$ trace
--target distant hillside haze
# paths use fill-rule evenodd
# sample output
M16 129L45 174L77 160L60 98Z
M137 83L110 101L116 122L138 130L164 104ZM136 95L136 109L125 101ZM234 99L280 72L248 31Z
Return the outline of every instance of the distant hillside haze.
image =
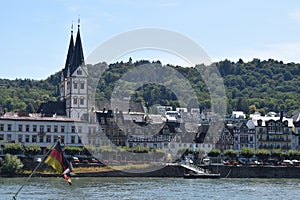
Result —
M290 113L296 110L300 109L300 64L294 63L285 63L270 59L266 61L261 61L258 59L254 59L250 62L244 62L240 59L237 63L226 60L215 63L223 79L227 97L227 111L229 114L233 110L238 110L243 111L248 114L258 111L264 114L271 111ZM59 85L61 76L61 72L57 72L44 80L16 79L17 80L0 79L0 106L1 110L6 112L24 110L34 113L42 102L51 101L55 101L59 99ZM197 102L201 110L209 110L211 107L211 99L206 85L196 68L185 68L178 66L166 65L175 69L187 79L197 95L197 100L193 97L185 97L187 103L178 102L176 95L168 88L158 84L151 83L139 88L135 90L134 94L130 94L131 84L123 81L124 93L128 92L132 101L142 101L146 107L150 108L153 104L170 105L176 107L180 106L189 108ZM96 97L97 100L109 100L116 83L126 72L140 65L150 63L149 61L143 60L132 63L131 60L128 62L118 62L105 67L105 70L101 77L97 65L88 65L89 73L96 77L100 77L98 83ZM176 87L180 87L180 83L175 83ZM160 65L159 61L151 62Z

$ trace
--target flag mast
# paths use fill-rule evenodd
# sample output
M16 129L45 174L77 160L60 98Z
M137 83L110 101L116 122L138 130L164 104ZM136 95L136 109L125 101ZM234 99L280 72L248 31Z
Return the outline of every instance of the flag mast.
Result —
M41 162L39 162L37 166L36 166L32 172L26 179L15 194L12 199L15 200L16 200L16 198L19 192L20 192L27 182L28 182L35 172L40 166L44 161L46 157L52 150L60 140L61 139L60 135L58 138L48 151L44 156Z

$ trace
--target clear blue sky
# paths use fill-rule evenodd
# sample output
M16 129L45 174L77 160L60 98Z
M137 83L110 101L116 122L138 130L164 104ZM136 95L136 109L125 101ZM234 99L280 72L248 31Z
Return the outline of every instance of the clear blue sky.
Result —
M76 26L79 15L81 20L81 33L84 51L86 57L99 45L112 37L121 33L135 29L147 27L153 27L173 30L187 36L199 44L215 62L226 58L235 61L241 58L246 62L254 58L267 59L271 58L288 62L300 63L300 1L258 0L247 1L234 0L206 1L154 0L150 1L146 0L48 0L41 1L37 0L6 0L1 2L0 21L1 26L0 49L1 66L0 77L12 79L21 78L44 79L63 68L70 35L70 27L73 20Z

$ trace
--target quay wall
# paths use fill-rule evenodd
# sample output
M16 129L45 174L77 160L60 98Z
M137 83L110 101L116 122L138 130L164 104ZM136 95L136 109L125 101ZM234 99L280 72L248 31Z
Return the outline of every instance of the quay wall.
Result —
M220 173L222 179L223 178L300 178L300 167L296 167L276 166L205 166L204 168L208 169L213 173Z
M270 166L203 166L203 168L208 169L212 173L219 174L220 172L221 178L300 178L300 167L292 167ZM131 173L120 171L114 171L91 173L79 173L75 176L81 177L85 176L86 177L183 177L183 175L189 171L180 166L166 166L155 171L143 172L142 173L136 172Z

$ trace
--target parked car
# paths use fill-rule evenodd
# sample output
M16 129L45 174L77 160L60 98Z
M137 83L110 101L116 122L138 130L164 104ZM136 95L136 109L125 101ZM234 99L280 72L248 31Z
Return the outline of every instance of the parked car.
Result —
M72 157L72 161L75 163L79 163L81 161L77 158L79 157Z
M91 158L91 163L100 163L98 162L100 161L95 158Z
M298 160L292 160L293 166L300 166L300 161Z
M283 166L293 166L293 162L290 160L283 160L281 164Z

